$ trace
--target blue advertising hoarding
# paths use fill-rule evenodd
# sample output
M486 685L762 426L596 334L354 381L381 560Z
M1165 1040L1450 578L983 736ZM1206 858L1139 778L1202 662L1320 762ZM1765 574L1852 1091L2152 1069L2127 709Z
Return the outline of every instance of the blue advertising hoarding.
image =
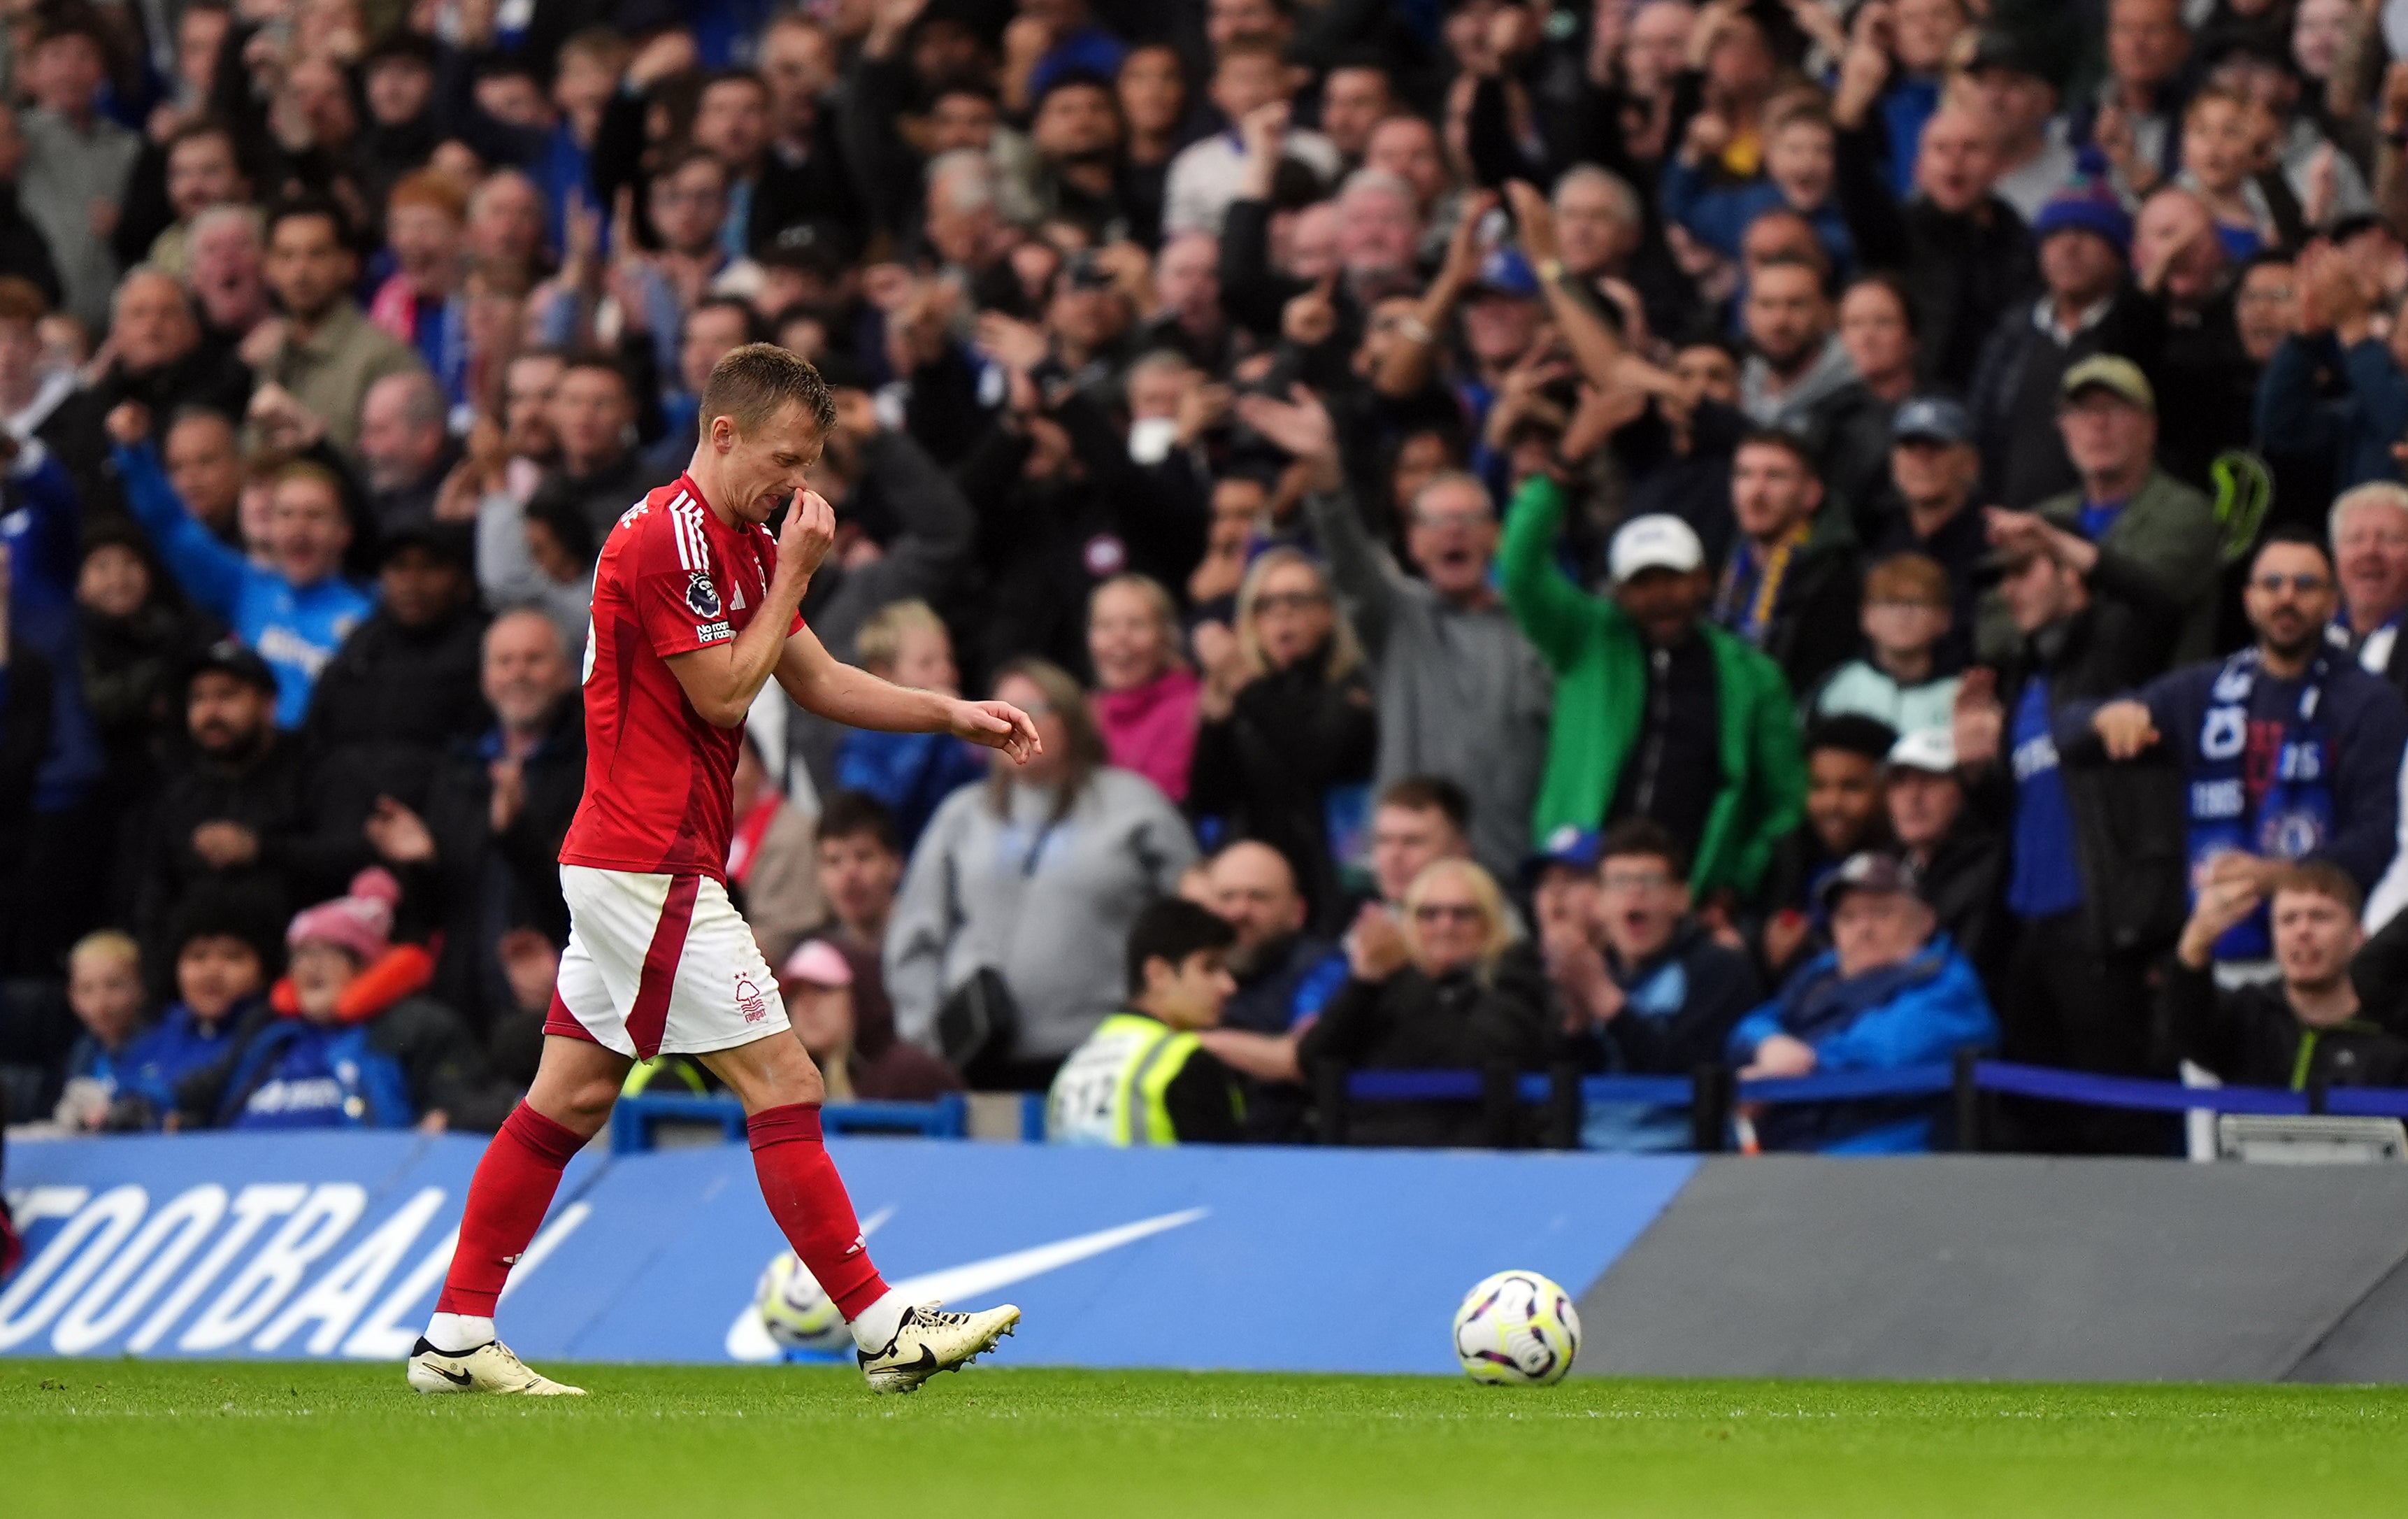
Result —
M1453 1372L1447 1326L1462 1293L1495 1269L1537 1268L1580 1294L1650 1225L1696 1168L1689 1157L1260 1149L1101 1150L897 1139L832 1141L882 1272L909 1295L966 1307L1015 1300L1026 1312L1010 1358L1029 1365L1389 1372ZM481 1139L338 1133L117 1138L22 1143L9 1149L8 1196L28 1236L27 1262L0 1293L0 1354L401 1358L433 1307ZM499 1312L506 1336L529 1359L722 1363L776 1356L750 1307L759 1272L784 1247L758 1196L748 1149L719 1145L610 1157L590 1151L575 1162Z

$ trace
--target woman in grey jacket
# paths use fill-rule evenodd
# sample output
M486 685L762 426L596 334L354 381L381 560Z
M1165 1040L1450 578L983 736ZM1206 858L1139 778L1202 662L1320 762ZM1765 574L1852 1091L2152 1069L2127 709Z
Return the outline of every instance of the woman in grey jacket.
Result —
M996 767L985 782L962 788L940 804L921 838L904 878L884 946L886 982L901 1035L924 1047L937 1048L939 1006L983 968L998 973L1016 1009L1016 1036L1009 1051L988 1053L974 1068L976 1085L1043 1090L1058 1062L1124 999L1124 942L1136 915L1153 899L1171 893L1198 853L1184 819L1151 781L1105 763L1105 748L1077 682L1059 667L1037 659L1008 664L994 686L997 696L1021 706L1037 724L1044 752L1025 767Z

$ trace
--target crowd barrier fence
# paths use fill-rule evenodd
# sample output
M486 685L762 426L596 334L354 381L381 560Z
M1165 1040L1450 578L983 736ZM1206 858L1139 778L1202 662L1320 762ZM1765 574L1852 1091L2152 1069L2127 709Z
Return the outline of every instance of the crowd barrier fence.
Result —
M1740 1080L1727 1066L1701 1066L1689 1075L1589 1075L1566 1065L1540 1074L1506 1068L1348 1071L1333 1065L1313 1071L1319 1140L1342 1144L1355 1105L1405 1102L1476 1103L1483 1107L1497 1148L1524 1147L1535 1137L1527 1110L1542 1110L1535 1139L1541 1148L1577 1149L1582 1112L1590 1104L1619 1103L1689 1110L1693 1150L1709 1154L1727 1149L1731 1116L1748 1107L1791 1103L1951 1098L1956 1149L1978 1150L1986 1127L1987 1097L2000 1096L2148 1111L2408 1118L2408 1090L2310 1085L2300 1090L2232 1086L2195 1087L2170 1082L2070 1071L1992 1059L1969 1048L1952 1060L1884 1071L1820 1073L1790 1078ZM731 1142L745 1139L744 1114L733 1096L643 1096L624 1098L613 1112L611 1146L619 1154L653 1149L661 1125L718 1125ZM956 1139L969 1137L968 1102L957 1093L930 1102L839 1102L823 1109L826 1132L841 1135L899 1135ZM1018 1137L1031 1143L1043 1139L1042 1097L1032 1093L1022 1097Z

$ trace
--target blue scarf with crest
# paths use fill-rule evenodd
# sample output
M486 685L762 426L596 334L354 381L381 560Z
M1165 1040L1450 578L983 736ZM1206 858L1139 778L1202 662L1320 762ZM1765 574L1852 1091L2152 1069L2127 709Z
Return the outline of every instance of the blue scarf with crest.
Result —
M2195 746L2196 759L2187 793L2190 893L2194 903L2204 872L2217 855L2235 850L2282 861L2301 858L2323 847L2331 838L2334 811L2329 779L2331 767L2323 720L2322 693L2331 674L2332 649L2321 644L2301 684L2296 713L2286 723L2267 776L2245 776L2252 697L2260 670L2260 652L2253 646L2229 657L2214 682ZM2219 939L2214 950L2216 960L2263 959L2272 953L2263 906ZM2253 781L2260 788L2252 801Z

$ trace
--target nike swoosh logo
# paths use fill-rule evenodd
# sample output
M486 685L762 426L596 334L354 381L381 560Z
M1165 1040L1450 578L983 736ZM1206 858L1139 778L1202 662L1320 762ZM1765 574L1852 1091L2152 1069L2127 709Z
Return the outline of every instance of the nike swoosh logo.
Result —
M938 1364L938 1359L932 1347L924 1343L919 1360L908 1367L894 1367L883 1369L888 1370L917 1371L925 1374L933 1373ZM868 1353L856 1351L856 1361L859 1366L866 1369L873 1358Z
M475 1378L470 1374L466 1372L455 1372L435 1365L432 1369L436 1370L437 1374L455 1385L465 1388L471 1386Z
M1202 1219L1210 1213L1209 1208L1196 1207L890 1282L890 1286L912 1303L939 1299L953 1304L987 1296L1005 1287ZM774 1361L781 1354L748 1298L725 1336L724 1348L730 1358L745 1361ZM893 1216L893 1208L881 1211L865 1231Z

